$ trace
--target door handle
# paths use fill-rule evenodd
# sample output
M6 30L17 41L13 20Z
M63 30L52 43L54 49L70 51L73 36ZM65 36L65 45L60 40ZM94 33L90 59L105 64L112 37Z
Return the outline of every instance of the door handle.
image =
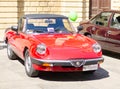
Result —
M111 34L112 31L107 31L107 34Z

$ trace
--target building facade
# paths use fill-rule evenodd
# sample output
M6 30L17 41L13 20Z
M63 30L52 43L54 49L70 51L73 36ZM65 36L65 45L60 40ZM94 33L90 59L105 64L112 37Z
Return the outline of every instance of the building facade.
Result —
M100 1L97 5L98 5L98 7L100 7L99 3L100 5L101 0L4 0L0 0L0 30L3 30L11 26L12 25L16 25L18 21L19 17L25 14L46 13L61 14L67 16L69 16L70 11L75 11L77 13L78 17L78 19L72 23L74 24L72 25L77 26L79 22L80 21L86 19L88 19L94 14L98 13L100 11L96 11L95 13L92 12L94 8L93 5L95 5L96 1ZM118 0L108 0L108 1L113 4L109 4L109 9L114 9L119 10L120 8L119 3L120 5L120 1ZM107 0L102 0L104 2L105 1ZM105 3L104 6L106 6ZM97 8L95 8L97 9L99 8Z

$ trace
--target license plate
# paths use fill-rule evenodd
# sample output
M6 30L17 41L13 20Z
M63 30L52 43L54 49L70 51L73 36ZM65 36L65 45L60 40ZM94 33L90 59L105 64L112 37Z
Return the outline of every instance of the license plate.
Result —
M91 65L84 65L83 67L83 71L84 71L97 70L98 68L98 64L95 64Z

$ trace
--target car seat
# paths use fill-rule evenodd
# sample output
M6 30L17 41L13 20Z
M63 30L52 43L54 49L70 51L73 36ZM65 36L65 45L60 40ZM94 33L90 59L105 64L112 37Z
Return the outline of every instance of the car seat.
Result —
M27 29L34 29L34 27L35 29L34 24L30 23L28 24L27 25Z

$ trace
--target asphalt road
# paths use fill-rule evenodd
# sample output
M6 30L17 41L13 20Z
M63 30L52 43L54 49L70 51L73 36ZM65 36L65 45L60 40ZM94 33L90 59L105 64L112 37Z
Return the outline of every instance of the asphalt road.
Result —
M68 73L59 73L45 72L41 72L38 77L31 78L26 75L25 72L24 68L23 61L19 60L9 60L6 53L6 48L2 49L4 48L0 47L0 89L120 89L120 54L115 54L108 52L104 51L103 53L105 54L103 56L105 60L103 64L101 64L101 68L98 70L93 74L84 74L80 72Z

